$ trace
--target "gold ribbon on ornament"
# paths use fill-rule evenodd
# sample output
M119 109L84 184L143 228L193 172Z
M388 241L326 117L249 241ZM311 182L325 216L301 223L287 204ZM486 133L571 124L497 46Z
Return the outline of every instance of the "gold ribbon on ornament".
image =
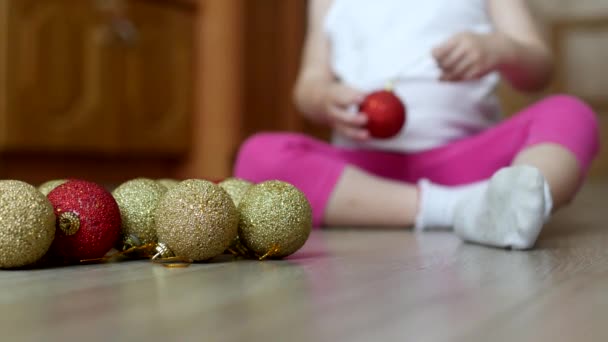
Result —
M100 258L80 260L80 263L85 264L104 263L117 261L121 258L146 259L150 259L152 263L161 265L168 268L184 268L190 266L194 261L189 258L177 256L173 253L165 243L155 243L141 244L140 240L135 235L131 235L124 240L122 251Z
M240 258L257 259L260 261L270 258L279 254L281 248L277 244L273 244L269 250L265 254L261 255L255 253L248 248L243 244L238 236L237 237L234 243L226 250L230 253L235 257Z

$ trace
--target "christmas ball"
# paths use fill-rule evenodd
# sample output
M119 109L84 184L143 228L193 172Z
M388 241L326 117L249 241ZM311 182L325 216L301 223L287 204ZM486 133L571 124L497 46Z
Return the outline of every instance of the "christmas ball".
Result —
M250 182L242 179L236 178L228 178L218 183L218 185L226 191L233 201L238 210L239 203L247 190L254 184ZM233 241L226 252L231 253L235 253L240 250L242 245L237 235Z
M41 193L45 195L45 196L58 186L63 184L67 182L67 180L63 179L59 179L55 180L51 180L39 185L38 189Z
M0 185L0 268L12 268L25 266L34 263L44 256L52 244L55 234L55 217L52 206L48 199L33 186L23 182L14 180L1 180Z
M47 196L53 206L57 221L57 227L55 239L51 248L52 255L71 261L101 258L113 247L120 235L121 220L118 206L111 194L98 184L81 180L71 180L54 189Z
M122 226L122 236L123 240L133 235L137 237L138 241L142 244L154 243L157 242L156 227L154 221L154 212L162 196L166 193L167 189L162 185L151 179L140 178L128 181L122 184L113 191L112 194L116 201L120 210Z
M363 113L368 117L367 128L372 137L383 139L393 137L401 131L405 123L406 115L406 110L403 102L391 91L383 90L370 93L364 100L360 106L359 111Z
M239 238L247 248L262 257L266 256L274 258L285 257L294 253L304 245L312 229L312 210L310 204L303 193L291 184L279 181L268 181L252 186L246 193L239 206L240 215L239 230Z
M177 180L165 178L166 179L158 179L157 182L165 187L166 187L167 190L169 190L176 186L181 182Z
M161 200L155 213L156 228L159 241L165 243L176 256L189 258L195 261L207 260L223 253L236 237L238 229L238 213L234 204L229 195L219 186L211 182L203 180L186 180L167 192Z
M254 184L250 182L242 179L236 178L227 178L219 183L220 188L221 187L226 191L233 201L237 209L242 198L247 191L247 190Z

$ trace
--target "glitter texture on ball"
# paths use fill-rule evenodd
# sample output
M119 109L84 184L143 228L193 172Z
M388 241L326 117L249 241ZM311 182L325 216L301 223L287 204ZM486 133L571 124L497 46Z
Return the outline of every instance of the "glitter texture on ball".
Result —
M366 127L372 137L383 139L390 138L398 134L402 130L406 120L406 107L399 97L389 90L383 90L369 93L360 106L359 111L363 113L367 116L368 120Z
M247 248L260 256L267 256L271 258L281 258L293 254L304 245L309 236L312 229L312 210L310 204L303 193L291 184L279 181L268 181L253 186L247 192L241 201L239 207L240 216L239 231L239 237Z
M155 213L156 228L159 242L166 243L176 256L186 257L196 261L208 260L223 253L235 238L238 230L238 213L233 202L227 193L219 186L211 182L203 180L186 180L170 190L164 195L159 204Z
M247 191L247 190L254 184L250 182L242 179L236 178L228 178L217 184L226 191L233 201L236 207L238 207L242 198Z
M112 193L120 209L122 226L122 239L126 238L132 235L136 236L142 244L155 243L157 240L156 227L154 221L154 213L162 196L167 192L167 188L151 179L139 178L125 182L115 189Z
M159 179L155 181L166 188L168 190L169 190L173 188L179 184L180 182L179 180L165 178L163 179Z
M121 222L120 213L118 206L112 195L101 186L95 183L79 180L71 180L54 189L47 196L53 206L57 220L56 236L51 248L52 256L62 258L68 261L77 261L85 259L101 258L111 249L119 238Z
M67 180L63 179L58 179L56 180L51 180L39 185L38 189L40 192L46 196L53 190L57 187L67 182Z
M23 182L14 180L1 180L0 185L0 268L13 268L25 266L34 263L44 256L52 244L55 233L55 217L52 206L48 199L33 186Z

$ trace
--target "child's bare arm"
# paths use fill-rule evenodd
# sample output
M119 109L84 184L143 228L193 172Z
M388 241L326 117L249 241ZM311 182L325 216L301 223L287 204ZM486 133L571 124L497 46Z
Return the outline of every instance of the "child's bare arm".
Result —
M309 23L300 70L294 90L294 101L298 109L305 115L313 121L330 125L343 134L355 139L367 139L369 134L363 127L366 122L366 117L362 114L354 115L348 111L350 106L357 105L363 100L364 94L337 81L330 67L330 42L323 30L323 23L327 12L333 0L311 0L309 7Z
M499 65L499 69L504 77L515 87L523 91L540 90L550 81L553 69L553 61L551 51L542 37L527 5L526 0L489 0L489 10L496 29L505 41L506 46L504 55Z
M492 71L497 70L516 88L522 91L533 91L541 89L547 84L550 79L552 71L552 57L550 51L536 27L525 0L488 0L489 11L495 27L495 32L488 34L480 34L465 32L458 34L434 49L433 54L443 72L441 79L445 81L466 81L479 78Z
M295 103L299 110L315 121L323 121L323 103L324 89L329 85L334 82L334 77L330 68L330 52L329 41L322 29L323 19L331 4L332 0L314 0L310 2L308 17L308 28L306 36L300 69L294 90L294 97Z

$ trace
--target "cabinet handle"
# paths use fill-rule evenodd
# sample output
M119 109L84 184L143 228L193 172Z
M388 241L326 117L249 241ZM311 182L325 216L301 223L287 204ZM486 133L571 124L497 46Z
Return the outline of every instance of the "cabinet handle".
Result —
M133 22L128 18L127 13L128 3L123 0L92 0L95 8L105 17L108 23L108 29L114 37L118 38L118 40L128 46L134 46L137 42L139 38L139 31Z
M111 19L110 27L113 33L124 43L129 46L133 46L136 45L139 39L139 32L136 26L132 21L125 17L115 17Z
M93 5L99 12L106 13L111 13L116 14L124 11L126 4L123 0L91 0Z

